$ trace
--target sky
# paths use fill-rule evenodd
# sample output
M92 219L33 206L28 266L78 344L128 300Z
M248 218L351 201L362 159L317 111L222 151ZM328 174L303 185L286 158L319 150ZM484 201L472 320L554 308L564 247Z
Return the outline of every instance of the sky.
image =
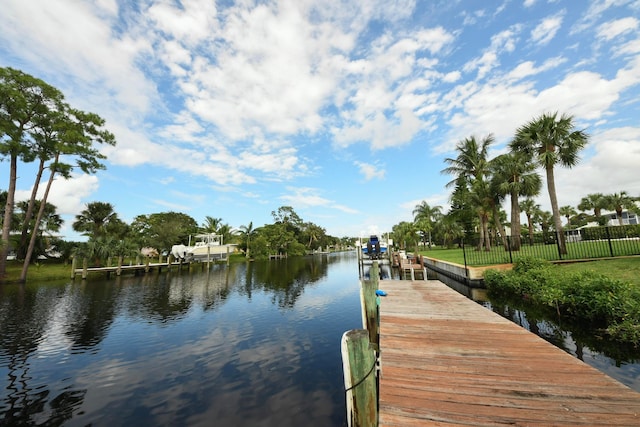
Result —
M290 205L304 221L315 223L337 238L387 232L400 221L413 221L412 210L423 201L448 211L452 177L442 174L446 158L455 158L455 143L469 137L495 136L489 157L504 153L517 128L545 113L572 114L576 127L591 135L577 166L555 170L559 206L576 206L586 194L624 192L640 197L640 0L432 0L335 0L237 0L0 0L0 66L17 68L60 89L71 106L101 115L118 144L103 148L106 169L89 176L76 171L71 179L55 181L49 199L66 221L60 233L66 240L83 240L71 227L76 215L92 201L110 202L121 219L129 223L138 215L173 211L188 214L201 225L208 215L236 228L252 223L254 228L275 222L271 212ZM34 164L19 164L17 200L27 200L35 175ZM8 188L8 160L0 162L0 188ZM547 211L550 207L546 185L536 201Z

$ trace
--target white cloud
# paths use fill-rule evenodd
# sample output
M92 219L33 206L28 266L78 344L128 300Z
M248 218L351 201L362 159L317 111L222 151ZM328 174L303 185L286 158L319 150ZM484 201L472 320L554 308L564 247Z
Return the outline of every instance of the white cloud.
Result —
M637 29L639 24L638 18L630 17L620 19L616 20L607 22L600 25L597 30L597 36L605 40L610 40L623 34Z
M478 73L477 78L482 79L492 70L499 65L499 55L506 52L512 52L515 48L518 39L518 35L522 28L520 24L515 24L508 29L500 32L491 37L491 42L489 47L485 50L481 56L473 59L465 64L463 68L464 72L470 72L476 70Z
M597 193L610 194L615 192L626 191L633 195L640 195L640 182L634 174L628 172L637 169L637 165L640 164L640 127L624 127L622 128L613 128L600 133L592 134L589 146L594 149L595 153L592 157L585 159L575 167L571 169L559 168L556 172L556 182L559 186L559 197L562 205L570 205L575 206L579 203L581 198L591 193Z
M356 161L353 165L357 166L360 172L364 177L367 182L375 178L380 179L384 178L386 173L384 169L378 165L372 164Z
M560 28L562 24L564 12L555 15L544 19L541 23L534 28L531 33L531 38L532 42L542 46L548 44L555 36L557 32Z

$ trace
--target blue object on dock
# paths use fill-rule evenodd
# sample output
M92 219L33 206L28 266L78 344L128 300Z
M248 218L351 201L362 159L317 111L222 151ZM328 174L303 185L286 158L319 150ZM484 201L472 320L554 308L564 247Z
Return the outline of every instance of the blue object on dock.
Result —
M387 296L387 293L385 291L381 290L376 290L376 295L379 296Z

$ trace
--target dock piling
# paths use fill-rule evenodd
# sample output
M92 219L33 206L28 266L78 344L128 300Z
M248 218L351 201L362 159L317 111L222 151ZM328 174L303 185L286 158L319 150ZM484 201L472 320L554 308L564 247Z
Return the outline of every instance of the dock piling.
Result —
M376 352L370 344L368 331L361 329L347 331L343 334L341 346L342 353L347 407L347 419L349 427L369 427L378 425L376 366Z

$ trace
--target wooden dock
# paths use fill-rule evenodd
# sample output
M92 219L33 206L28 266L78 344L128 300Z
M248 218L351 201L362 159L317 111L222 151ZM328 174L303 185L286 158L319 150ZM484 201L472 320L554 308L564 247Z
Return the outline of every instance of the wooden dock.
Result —
M378 287L388 294L380 301L380 343L379 426L386 426L622 426L640 426L640 394L584 363L532 333L470 300L438 281L400 281L381 281Z

